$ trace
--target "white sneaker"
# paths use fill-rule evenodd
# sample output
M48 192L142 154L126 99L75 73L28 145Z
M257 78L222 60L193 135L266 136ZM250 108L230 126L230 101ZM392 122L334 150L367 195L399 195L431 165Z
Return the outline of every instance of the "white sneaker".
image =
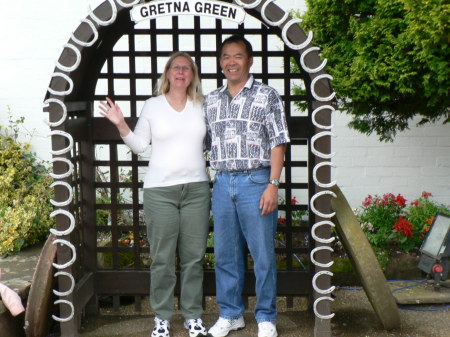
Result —
M275 324L271 323L273 322L266 321L264 322L262 322L258 323L258 337L277 337L278 335Z
M203 324L202 319L198 318L196 319L189 319L185 320L184 324L184 328L189 330L189 335L190 337L194 337L207 336L207 332Z
M240 330L244 328L245 326L244 318L242 316L237 319L227 319L220 317L214 325L214 326L209 329L208 334L213 337L223 337L227 336L230 331L235 330Z
M151 337L170 337L169 331L170 327L170 323L168 320L164 320L157 317L155 317L155 325L151 335Z

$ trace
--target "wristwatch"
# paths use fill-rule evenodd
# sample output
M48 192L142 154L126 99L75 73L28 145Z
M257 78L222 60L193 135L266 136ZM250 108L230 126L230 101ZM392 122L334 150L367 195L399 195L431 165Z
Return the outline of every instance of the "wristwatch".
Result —
M269 183L277 187L279 187L280 183L279 180L273 179L275 180L270 180Z

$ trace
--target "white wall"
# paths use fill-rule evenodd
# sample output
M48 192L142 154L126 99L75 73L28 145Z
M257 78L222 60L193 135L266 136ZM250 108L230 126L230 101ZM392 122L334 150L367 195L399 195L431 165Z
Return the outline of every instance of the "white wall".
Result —
M445 126L441 124L416 127L414 122L410 122L410 129L399 134L392 143L380 143L375 135L365 136L347 127L350 117L337 112L333 117L334 128L332 130L336 137L332 141L332 147L336 154L332 161L337 167L333 172L334 178L340 186L352 207L359 206L368 194L377 194L392 193L396 195L400 192L409 202L419 197L423 191L431 192L434 200L450 206L450 125Z
M25 116L25 126L31 135L32 149L41 159L50 160L50 140L46 136L50 130L43 120L47 117L42 111L42 103L56 60L62 52L62 46L69 40L71 32L77 28L81 19L86 17L89 3L95 8L102 0L47 0L43 1L1 1L0 6L0 125L7 125L7 105L11 107L14 118ZM334 177L345 193L352 207L358 207L367 194L402 193L409 201L417 197L425 190L434 194L435 200L450 205L450 126L430 126L417 128L412 125L411 130L398 135L394 143L378 143L376 136L366 137L346 128L349 118L337 112L333 117L335 126L333 130L337 137L333 139L333 149L337 154L332 160L338 167L332 171ZM276 2L283 9L299 8L304 11L305 7L303 0L284 0ZM24 139L29 140L28 136L24 134Z
M71 32L80 24L80 20L87 15L87 0L56 0L34 1L9 1L1 0L0 5L0 125L7 125L7 106L9 105L15 117L25 116L25 127L33 134L32 141L34 151L43 159L50 159L50 139L46 137L50 130L43 120L49 117L42 110L45 93L55 66L55 62L61 54L63 45L69 40ZM25 139L30 139L24 135Z

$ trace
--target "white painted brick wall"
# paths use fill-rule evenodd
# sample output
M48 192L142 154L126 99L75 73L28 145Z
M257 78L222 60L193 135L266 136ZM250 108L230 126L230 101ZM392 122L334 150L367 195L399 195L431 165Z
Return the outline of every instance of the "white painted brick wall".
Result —
M7 125L6 105L10 105L15 119L23 115L26 119L25 126L32 135L32 149L43 159L49 160L50 141L46 136L50 130L43 121L47 117L42 111L42 102L54 68L54 63L61 53L63 45L69 40L70 34L87 14L88 3L94 8L102 0L56 0L34 1L9 1L1 0L0 5L0 125ZM398 135L393 143L379 143L376 136L366 136L349 129L347 125L349 118L337 112L333 117L333 132L338 136L332 139L333 149L337 153L333 160L337 167L333 172L333 177L342 188L352 207L357 207L368 194L401 193L410 201L419 196L423 190L433 193L435 200L450 205L450 125L444 126L440 125L417 128L412 125L411 129ZM276 2L284 9L295 7L300 8L304 6L302 0L291 1L283 0ZM24 135L24 139L30 139Z
M332 161L338 166L333 172L333 177L342 188L352 207L358 207L368 194L401 193L410 201L420 196L423 191L432 192L434 200L450 206L450 125L437 124L432 126L416 127L414 122L410 123L410 129L397 135L393 143L380 143L375 135L368 136L362 135L346 127L351 118L340 113L336 113L333 117L333 122L335 126L332 131L338 136L333 138L332 149L337 153ZM357 170L361 165L365 170Z

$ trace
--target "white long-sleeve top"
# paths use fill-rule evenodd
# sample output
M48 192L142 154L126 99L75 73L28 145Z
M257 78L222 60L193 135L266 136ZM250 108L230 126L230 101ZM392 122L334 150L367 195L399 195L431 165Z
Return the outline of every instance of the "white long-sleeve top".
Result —
M194 103L188 99L184 111L178 112L172 108L164 95L149 98L145 103L138 120L135 129L126 136L122 138L125 144L136 154L144 152L151 143L151 154L148 169L144 181L144 188L169 186L194 182L209 181L206 171L205 159L203 153L203 143L206 132L206 128L203 116L201 103Z

